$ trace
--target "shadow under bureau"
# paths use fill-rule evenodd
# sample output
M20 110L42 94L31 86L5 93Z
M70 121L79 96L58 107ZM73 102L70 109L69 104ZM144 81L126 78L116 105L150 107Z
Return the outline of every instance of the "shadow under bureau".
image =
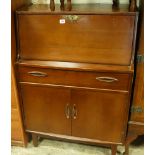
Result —
M52 137L58 139L64 139L72 141L95 144L105 144L111 146L113 155L116 154L116 148L118 144L123 144L126 136L131 90L134 70L133 65L138 14L135 12L130 12L127 5L120 5L119 8L114 8L110 5L73 5L72 11L61 11L57 6L55 11L51 11L49 5L31 5L22 8L16 12L18 47L17 54L16 71L21 101L21 106L23 113L23 118L25 131L32 134L34 145L38 146L38 136L43 137Z

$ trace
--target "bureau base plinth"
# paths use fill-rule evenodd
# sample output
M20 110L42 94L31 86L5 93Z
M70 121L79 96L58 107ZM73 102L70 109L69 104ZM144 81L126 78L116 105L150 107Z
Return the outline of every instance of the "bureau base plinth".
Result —
M82 144L88 144L94 146L102 146L104 147L111 148L111 155L116 155L117 153L117 146L121 144L119 144L109 143L96 140L92 140L88 139L75 137L67 136L63 136L52 134L48 134L38 133L40 132L36 133L34 132L30 134L32 135L32 140L34 147L38 147L39 145L39 138L46 138L44 139L48 138L46 139L57 140L61 141L72 142Z

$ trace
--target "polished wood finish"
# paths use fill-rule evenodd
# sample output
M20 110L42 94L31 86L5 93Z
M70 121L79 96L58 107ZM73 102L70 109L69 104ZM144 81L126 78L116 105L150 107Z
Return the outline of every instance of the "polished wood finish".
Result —
M62 141L73 142L81 144L87 144L91 145L102 146L111 147L113 145L121 145L121 143L116 143L103 141L99 140L84 138L77 137L65 135L61 135L57 134L40 132L28 130L25 130L29 133L33 134L33 133L37 135L42 138L46 138L56 140Z
M112 145L111 148L112 154L110 155L116 155L117 153L117 145Z
M128 126L128 130L130 134L141 135L145 134L144 133L144 123L140 122L129 121Z
M16 58L17 54L16 53L16 44L15 27L15 10L20 7L26 5L24 4L28 4L32 1L28 0L12 0L11 3L11 143L12 145L25 146L27 145L27 139L24 132L23 125L22 121L20 108L19 104L18 93L16 83L16 81L14 69L14 65Z
M66 70L83 71L89 71L104 72L108 71L109 72L126 73L128 73L132 74L134 72L134 68L133 65L129 66L113 65L107 65L97 64L83 63L67 62L51 61L45 61L29 60L19 60L19 61L15 63L20 66L34 67L45 68L55 69Z
M129 155L129 147L130 143L134 141L138 136L139 135L134 134L130 134L130 132L127 136L125 146L125 151L123 155Z
M77 90L72 90L71 93L71 102L74 109L76 111L73 117L72 126L72 135L75 137L82 137L92 139L96 139L109 142L118 143L122 143L125 135L124 127L126 126L124 120L127 116L128 100L128 94L124 93L112 92L101 91ZM113 119L116 118L118 119Z
M18 141L22 141L23 139L23 134L22 136L23 133L22 132L21 123L19 119L19 114L17 109L12 109L11 112L12 117L11 120L11 138L13 142L13 140Z
M44 137L48 136L54 138L87 143L100 144L108 144L112 149L112 155L116 155L117 149L117 145L124 143L127 127L132 82L134 69L133 65L135 45L138 13L129 11L129 5L119 5L119 8L111 5L91 5L73 5L71 11L62 10L55 4L55 11L52 12L49 5L33 5L19 9L16 13L17 17L18 54L18 58L16 63L18 80L22 101L23 114L26 132L31 133L33 138L34 145L37 146L38 140L37 136Z
M69 135L75 137L90 139L98 140L103 141L106 143L123 143L125 132L124 128L126 125L127 113L129 105L128 98L128 93L124 93L101 90L91 90L85 89L79 90L75 88L69 89L68 88L56 87L34 84L36 85L25 83L27 84L21 83L21 89L23 101L23 105L25 120L25 127L27 131L32 131L46 133L52 133L64 135ZM70 110L68 115L70 115L68 119L66 116L66 108L67 104L69 106ZM77 110L77 118L74 117L75 113L75 110ZM115 120L116 117L120 119ZM94 118L91 116L95 116ZM109 137L108 135L112 135ZM83 128L83 130L80 129Z
M131 114L130 119L128 125L128 133L126 138L125 147L125 155L128 155L129 153L129 147L130 143L134 141L139 135L143 135L144 133L144 59L140 59L143 61L137 61L136 59L136 70L135 81L133 97L131 108ZM137 51L137 55L139 55L144 58L144 2L145 1L141 0L140 7L140 18L138 38Z
M134 90L133 101L132 105L133 109L139 107L141 110L141 112L135 112L137 111L132 112L131 116L131 120L133 121L140 122L144 122L144 60L143 58L142 62L136 62L136 72ZM144 14L143 9L141 13L140 24L139 41L137 47L138 45L137 55L141 55L144 59ZM141 4L142 9L144 8L143 4Z
M31 2L31 0L12 0L11 3L11 58L13 63L15 62L17 54L16 51L17 53L16 48L16 41L15 26L15 10L26 5L26 4L30 4Z
M134 89L134 95L132 107L131 110L132 108L131 115L131 120L134 121L140 122L144 122L144 63L140 63L142 64L138 64L136 74L136 79Z
M75 90L75 94L71 92L71 101L68 103L76 103L79 106L77 118L79 117L83 119L82 115L86 116L91 118L84 120L82 120L79 125L84 128L76 128L77 121L74 123L74 116L72 119L72 126L67 126L64 123L64 118L59 121L59 119L63 114L65 118L65 111L66 107L62 105L62 97L58 96L58 92L54 90L63 88L56 88L46 87L46 85L40 86L28 84L21 84L21 89L23 96L23 103L25 119L26 131L35 131L35 133L39 132L43 132L44 134L49 133L57 133L67 135L67 134L60 131L61 127L64 131L65 127L70 129L70 133L75 137L82 137L82 139L86 137L86 140L91 139L88 142L94 141L99 139L102 142L107 143L122 143L124 138L125 133L124 129L126 125L125 121L128 115L127 106L128 108L128 94L124 94L118 92L118 100L114 97L117 93L109 92L106 91L97 93L94 91L95 96L92 96L93 92L92 89L89 93L89 98L82 99L85 104L85 99L88 104L86 108L83 105L79 103L79 105L77 103L80 102L82 97L79 94L83 93L83 95L87 94L87 90L78 91L80 90ZM111 125L115 125L115 129L121 125L115 124L114 117L119 114L118 118L125 120L123 122L118 120L119 123L123 123L121 127L121 134L118 129L114 131L113 136L113 141L109 139L111 139ZM91 132L93 132L95 128L90 129L90 125L93 124L94 126L94 119L92 118L93 114L97 115L100 119L97 124L100 127L92 137ZM110 111L107 116L105 112L104 116L108 118L104 122L106 122L105 126L102 122L102 111L106 112ZM51 104L55 105L54 108L54 113L59 115L53 115ZM100 109L97 108L96 103L96 98L99 98L98 104ZM83 135L81 131L89 131L89 134ZM101 111L101 113L93 113L94 109ZM55 124L58 124L55 129L51 127ZM73 134L80 131L81 135ZM106 102L108 98L109 102L104 104L104 99ZM121 111L117 114L116 108ZM66 94L62 93L61 92L61 96L65 95L66 98ZM111 106L115 103L117 104L115 107ZM108 104L110 106L108 111L107 108ZM107 125L107 120L109 120L109 125ZM83 112L87 109L86 114ZM50 118L50 122L49 122L47 118ZM115 99L112 102L112 97ZM124 117L119 117L121 114ZM64 103L66 104L69 102L67 101ZM102 105L102 99L103 101L103 106ZM50 107L47 106L48 103ZM30 122L27 122L27 118L28 120ZM107 135L110 133L110 136ZM61 111L60 113L57 111ZM104 105L105 109L103 108ZM59 136L62 137L64 136Z
M136 16L108 15L91 15L87 16L83 15L78 15L77 21L73 22L68 19L68 16L58 15L20 15L18 16L19 36L20 41L19 48L20 59L37 60L49 60L77 62L97 63L121 65L130 65L131 63L133 47L133 41L135 28L135 24ZM61 24L59 23L61 19L66 19L66 24ZM56 28L60 31L55 31ZM41 23L38 21L42 21Z
M11 108L13 109L17 109L17 100L18 102L17 98L16 94L17 96L16 92L16 88L15 85L16 87L15 83L15 79L14 74L12 71L11 78L11 87L12 85L11 90ZM12 65L11 68L13 69Z
M115 72L111 73L107 72L89 72L73 71L61 70L47 69L43 69L36 67L18 67L20 82L24 82L41 83L47 84L64 85L72 86L85 87L97 88L106 89L121 90L128 91L130 87L131 78L132 78L130 74L120 73ZM109 78L116 79L116 81L106 80L104 82L104 78ZM39 75L36 73L40 73ZM102 79L103 77L103 81Z
M11 67L12 71L11 76L11 144L13 145L26 146L27 142L23 128L22 118L21 117L21 113L19 105L18 95L17 91L15 75L14 74L14 70L12 65Z
M131 115L130 120L131 122L135 122L144 123L144 60L140 62L136 62L136 71L134 91L133 99L132 104L132 109L136 109L138 106L141 110L140 111L136 111L136 110L131 111ZM143 9L144 5L144 1L142 0L141 3L141 8L140 25L140 30L139 35L138 50L137 55L142 55L140 56L144 57L144 11Z
M67 104L69 107L70 101L70 94L68 89L59 88L53 87L55 88L49 87L43 86L43 87L35 85L21 85L22 96L23 102L23 106L25 114L25 128L28 130L36 131L41 132L45 132L66 135L70 135L71 131L70 127L71 125L71 120L66 118L66 112Z
M139 135L143 135L144 133L144 123L137 122L131 121L129 121L128 126L128 134L127 132L126 140L124 146L125 144L125 150L124 155L129 155L129 147L132 142L137 139Z

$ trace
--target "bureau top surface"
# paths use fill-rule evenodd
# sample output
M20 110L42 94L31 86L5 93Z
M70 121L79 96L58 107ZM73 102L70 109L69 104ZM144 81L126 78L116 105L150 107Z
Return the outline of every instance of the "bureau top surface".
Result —
M60 5L56 5L55 7L55 11L51 11L50 6L47 4L34 4L32 5L26 6L19 9L17 11L18 14L121 14L134 15L137 13L135 12L130 12L129 9L129 5L127 4L120 4L119 7L114 7L110 4L76 4L72 5L72 11L61 11L60 9Z

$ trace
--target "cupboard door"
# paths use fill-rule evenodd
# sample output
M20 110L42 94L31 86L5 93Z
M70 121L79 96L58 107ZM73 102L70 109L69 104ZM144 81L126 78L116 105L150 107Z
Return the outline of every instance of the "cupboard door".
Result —
M19 78L20 82L25 82L51 84L60 85L73 86L84 87L97 88L106 89L119 90L123 90L127 91L130 87L131 74L127 73L109 72L100 72L80 71L60 70L59 70L48 68L30 67L20 66L18 67L19 73Z
M128 94L126 93L113 92L103 91L75 90L72 90L71 97L71 101L73 105L73 112L74 112L72 124L72 136L99 140L109 142L121 143L123 141L125 133L125 128L127 121L127 116L128 98Z
M21 84L22 97L23 101L24 112L25 118L25 122L26 130L33 131L50 133L59 134L70 135L71 131L71 119L67 118L67 114L69 111L69 109L67 109L69 106L70 95L70 91L68 89L52 87L44 86Z

